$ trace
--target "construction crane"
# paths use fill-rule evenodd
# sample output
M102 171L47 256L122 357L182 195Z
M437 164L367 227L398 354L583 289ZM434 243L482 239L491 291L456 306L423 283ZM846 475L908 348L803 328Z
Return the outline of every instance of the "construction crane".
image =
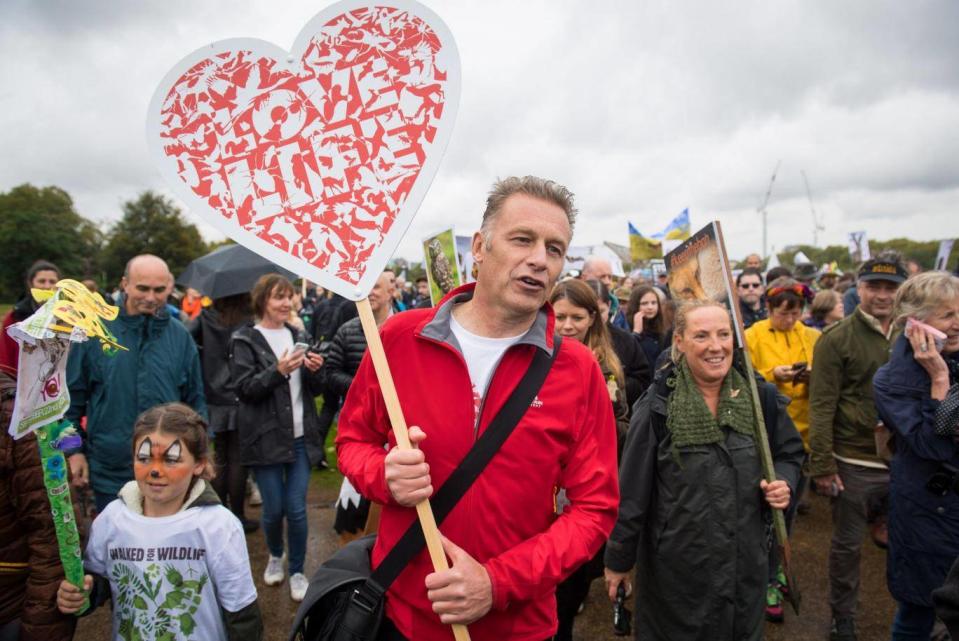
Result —
M764 260L767 255L767 206L770 199L773 186L781 163L781 158L777 163L771 177L763 201L756 211L762 216L762 253Z
M820 218L815 209L808 180L805 171L801 169L801 174L803 178L812 216L813 220L813 246L819 248L818 237L818 232L826 230Z

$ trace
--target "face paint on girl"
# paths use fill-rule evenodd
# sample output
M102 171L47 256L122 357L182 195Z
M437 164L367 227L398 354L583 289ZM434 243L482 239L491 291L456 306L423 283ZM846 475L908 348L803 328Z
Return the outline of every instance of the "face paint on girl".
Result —
M144 502L144 514L148 516L164 516L175 513L182 507L194 476L201 474L204 467L203 463L197 461L179 439L161 432L156 432L145 437L137 446L134 464L135 477Z

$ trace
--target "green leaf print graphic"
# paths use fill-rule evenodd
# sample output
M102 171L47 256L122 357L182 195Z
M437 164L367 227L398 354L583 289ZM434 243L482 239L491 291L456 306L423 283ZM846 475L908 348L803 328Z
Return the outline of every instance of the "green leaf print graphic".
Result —
M123 640L127 641L132 641L132 637L133 621L131 618L121 618L120 624L118 627L118 633Z
M167 594L165 599L162 604L162 607L172 610L178 609L185 597L185 593L175 589Z
M111 578L115 587L114 606L119 619L118 636L125 641L189 641L197 629L196 614L202 601L202 592L209 580L209 576L190 567L186 571L197 579L184 580L180 570L169 564L161 570L155 563L148 566L141 576L137 568L118 562L111 568Z
M196 626L195 622L192 616L188 613L183 613L178 618L180 625L181 630L185 635L189 636L194 630Z
M171 565L167 565L165 570L166 574L166 578L168 582L174 586L181 586L183 583L183 579L181 574Z

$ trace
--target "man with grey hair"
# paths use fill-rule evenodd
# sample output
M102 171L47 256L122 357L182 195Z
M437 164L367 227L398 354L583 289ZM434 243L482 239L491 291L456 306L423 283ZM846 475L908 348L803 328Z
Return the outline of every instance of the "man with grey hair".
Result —
M580 278L585 281L594 280L603 284L612 295L614 286L611 262L606 258L590 254L584 261L582 272ZM610 296L610 302L609 320L610 325L627 331L629 327L621 310L619 300L614 296Z
M581 277L584 280L596 280L602 283L612 291L613 286L612 271L611 263L608 259L594 255L590 255L584 261Z
M751 253L745 257L743 267L747 269L753 269L761 271L763 262L762 257L755 253Z
M133 479L131 443L134 424L138 414L159 404L181 401L205 416L206 408L199 358L195 344L185 326L171 318L165 302L174 281L166 263L156 256L145 254L133 258L127 264L121 284L122 293L117 302L120 312L116 320L104 322L125 349L108 356L95 340L73 345L67 363L67 381L71 402L66 418L78 426L82 416L88 418L81 449L67 453L75 486L92 484L97 510L102 511L126 482Z
M340 416L337 444L340 468L359 493L384 506L371 563L377 567L414 518L411 508L431 496L446 480L503 407L536 355L554 359L545 381L508 438L442 525L443 545L453 567L434 573L425 549L410 562L389 588L382 639L448 640L450 623L468 624L477 639L548 639L557 629L555 586L598 551L613 527L618 505L616 435L609 393L596 360L586 346L572 339L556 344L553 313L546 300L563 267L575 217L572 193L554 182L528 176L497 181L489 195L481 229L473 236L472 250L477 268L477 280L452 291L434 308L408 311L388 319L381 330L388 359L403 366L404 375L394 380L406 415L415 424L408 432L415 449L397 450L382 394L370 359L361 362ZM564 488L568 505L557 514L554 502L558 488Z

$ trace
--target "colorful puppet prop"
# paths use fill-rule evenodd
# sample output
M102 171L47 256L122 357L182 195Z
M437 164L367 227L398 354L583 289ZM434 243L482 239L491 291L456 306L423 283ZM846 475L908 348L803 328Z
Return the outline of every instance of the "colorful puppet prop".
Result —
M83 571L80 544L67 477L67 464L62 451L79 448L81 438L69 422L61 421L69 406L69 395L65 379L65 371L70 344L94 338L100 340L105 350L113 352L123 348L102 321L117 318L118 309L107 304L99 294L92 294L78 281L65 279L58 282L55 291L32 290L33 297L44 304L30 317L8 328L8 334L21 345L17 382L17 395L9 432L15 440L36 432L47 495L51 506L61 560L67 580L81 588L83 584ZM82 613L89 604L85 602L77 614Z
M28 318L7 328L8 334L21 345L17 384L17 396L9 432L16 440L45 424L55 422L64 416L69 405L69 398L65 378L66 359L70 343L96 338L100 340L106 350L124 349L101 321L116 319L118 308L106 304L101 295L91 293L80 283L74 280L65 279L58 282L55 290L32 290L33 297L44 304Z
M676 300L698 300L709 299L721 303L727 307L733 319L737 344L742 350L753 402L756 429L755 435L764 477L770 482L777 480L751 358L745 341L737 291L734 286L721 228L719 221L714 221L694 234L664 257L670 290ZM787 583L784 594L798 616L801 600L800 590L791 569L791 553L783 510L774 509L772 513L774 530L780 550L780 557Z
M375 3L350 1L330 6L305 25L289 53L265 41L241 38L217 42L188 55L165 76L153 97L148 113L148 144L163 175L195 213L233 239L275 263L355 301L365 297L393 253L423 199L450 136L459 96L459 58L452 36L443 22L424 6L404 0Z
M81 439L70 422L64 421L48 424L36 430L45 486L51 507L61 562L65 572L65 578L72 584L82 588L84 573L79 538L67 476L67 464L62 451L79 447ZM78 616L89 607L88 598L77 613Z

